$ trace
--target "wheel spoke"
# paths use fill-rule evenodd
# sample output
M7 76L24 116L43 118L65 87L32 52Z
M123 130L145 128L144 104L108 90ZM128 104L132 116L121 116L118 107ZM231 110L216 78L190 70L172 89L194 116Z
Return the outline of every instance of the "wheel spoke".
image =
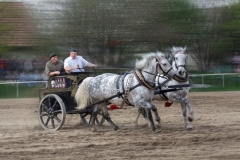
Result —
M52 119L51 117L51 121L53 129L55 128L54 121L53 117Z
M61 123L61 120L56 116L54 116L55 119L60 123Z
M57 102L56 98L52 107L53 110L55 106L56 106Z
M50 108L51 106L51 97L48 97L48 102Z
M62 113L62 110L55 110L54 113Z
M46 109L47 112L48 108L44 103L40 104Z
M44 116L48 116L48 113L43 113L39 116L43 117Z
M49 126L48 125L50 118L49 116L45 124L45 126Z

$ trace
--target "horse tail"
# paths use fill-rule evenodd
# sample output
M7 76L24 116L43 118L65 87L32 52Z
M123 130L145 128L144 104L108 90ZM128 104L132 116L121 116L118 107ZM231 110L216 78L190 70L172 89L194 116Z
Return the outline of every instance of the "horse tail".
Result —
M77 110L84 109L90 104L92 103L92 100L88 90L88 85L90 81L93 77L88 77L84 79L80 85L75 95L75 100L77 104L76 110L77 108Z

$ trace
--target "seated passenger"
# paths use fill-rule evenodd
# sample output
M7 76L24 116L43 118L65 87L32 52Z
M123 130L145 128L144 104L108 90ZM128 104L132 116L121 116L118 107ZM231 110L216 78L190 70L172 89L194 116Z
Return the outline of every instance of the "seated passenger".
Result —
M70 52L70 56L64 60L64 67L65 71L69 74L72 72L84 72L84 67L91 67L95 68L98 66L95 64L93 64L87 61L81 56L77 56L77 50L73 49Z
M50 77L55 75L59 75L60 73L64 71L64 64L62 60L58 60L58 58L56 54L53 53L49 55L50 59L46 64L45 67L45 71L48 77Z

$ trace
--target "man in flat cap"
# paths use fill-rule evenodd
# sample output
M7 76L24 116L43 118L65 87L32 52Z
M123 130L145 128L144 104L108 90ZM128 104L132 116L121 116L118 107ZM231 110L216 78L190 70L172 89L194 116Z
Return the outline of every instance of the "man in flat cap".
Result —
M53 75L58 75L62 72L64 71L64 64L62 60L58 60L58 58L56 54L54 53L53 53L49 55L50 60L46 63L45 67L45 71L48 77L55 76Z
M70 52L70 56L64 60L64 67L65 71L69 74L72 72L84 72L84 67L90 67L95 68L98 66L95 64L91 63L86 60L81 56L78 56L77 54L77 50L75 49L71 49Z

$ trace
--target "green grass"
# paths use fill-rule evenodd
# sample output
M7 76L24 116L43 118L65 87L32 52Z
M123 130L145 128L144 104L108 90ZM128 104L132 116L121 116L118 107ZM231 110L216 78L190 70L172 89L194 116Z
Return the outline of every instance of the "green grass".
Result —
M210 85L210 87L206 88L193 88L189 91L192 92L202 92L219 91L240 91L240 82L238 81L238 77L237 77L234 75L225 75L224 78L224 88L223 85L223 77L221 76L205 76L204 78L204 82L203 84ZM202 84L202 78L203 77L193 77L195 78L191 78L192 83L195 84Z
M1 84L0 87L0 99L14 98L37 98L39 95L39 89L41 88L45 88L45 85L30 86L25 85L21 84L18 85L18 94L17 93L17 85L9 84ZM18 95L18 97L16 96Z

